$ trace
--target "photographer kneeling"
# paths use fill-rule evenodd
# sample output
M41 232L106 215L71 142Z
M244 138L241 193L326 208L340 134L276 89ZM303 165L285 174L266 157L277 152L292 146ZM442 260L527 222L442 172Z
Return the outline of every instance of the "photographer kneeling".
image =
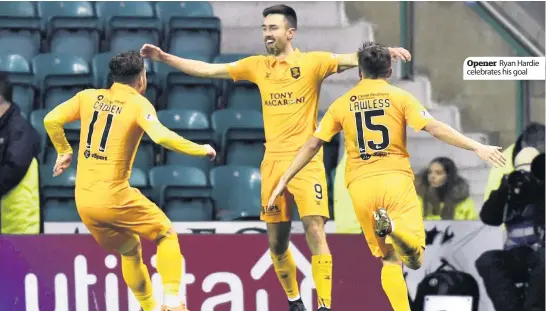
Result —
M480 213L480 217L485 224L493 226L504 225L507 235L503 250L496 250L488 251L481 255L476 262L476 267L483 280L488 294L494 305L496 311L544 311L544 259L544 203L544 174L545 170L544 145L544 125L533 124L529 127L516 144L513 157L514 171L503 176L499 188L491 192ZM525 284L518 288L517 284Z

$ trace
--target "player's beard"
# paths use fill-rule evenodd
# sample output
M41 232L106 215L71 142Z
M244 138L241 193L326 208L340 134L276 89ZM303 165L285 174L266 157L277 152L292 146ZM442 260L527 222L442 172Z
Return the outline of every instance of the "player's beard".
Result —
M266 50L269 54L277 56L280 55L281 51L281 50L278 46L277 42L275 42L270 46L269 46L266 41L265 46Z

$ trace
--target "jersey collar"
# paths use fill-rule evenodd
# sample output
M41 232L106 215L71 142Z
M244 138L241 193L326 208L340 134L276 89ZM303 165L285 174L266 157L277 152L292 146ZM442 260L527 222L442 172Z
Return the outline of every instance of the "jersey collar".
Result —
M274 55L270 56L272 57L272 61L271 64L274 65L278 63L286 62L287 63L292 66L297 64L297 60L302 53L301 53L299 49L296 48L291 54L282 61L278 61L276 57Z

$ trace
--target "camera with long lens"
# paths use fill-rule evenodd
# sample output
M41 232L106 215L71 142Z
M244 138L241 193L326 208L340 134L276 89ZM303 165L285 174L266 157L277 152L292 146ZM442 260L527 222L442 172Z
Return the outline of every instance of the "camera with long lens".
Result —
M544 199L545 173L545 154L541 153L532 160L530 171L524 170L515 170L507 176L507 181L509 188L510 197L512 202L525 203L533 203Z

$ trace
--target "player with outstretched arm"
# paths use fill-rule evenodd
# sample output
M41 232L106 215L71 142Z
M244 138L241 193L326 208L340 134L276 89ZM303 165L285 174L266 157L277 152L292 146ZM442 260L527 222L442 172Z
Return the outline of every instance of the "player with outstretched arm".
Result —
M347 152L346 181L356 214L373 255L382 259L383 265L381 276L382 285L394 311L410 311L407 290L402 270L402 263L411 269L419 269L422 263L425 245L425 234L423 217L414 185L414 177L406 147L406 124L417 131L425 130L438 139L455 146L473 151L481 158L494 165L502 166L506 162L498 147L484 145L461 134L447 125L432 118L425 108L409 93L388 83L386 79L392 74L391 57L388 48L368 41L358 52L358 60L362 78L358 84L332 104L312 137L308 139L281 178L271 195L267 207L273 207L284 194L290 183L315 156L325 142L329 141L336 134L343 130Z

